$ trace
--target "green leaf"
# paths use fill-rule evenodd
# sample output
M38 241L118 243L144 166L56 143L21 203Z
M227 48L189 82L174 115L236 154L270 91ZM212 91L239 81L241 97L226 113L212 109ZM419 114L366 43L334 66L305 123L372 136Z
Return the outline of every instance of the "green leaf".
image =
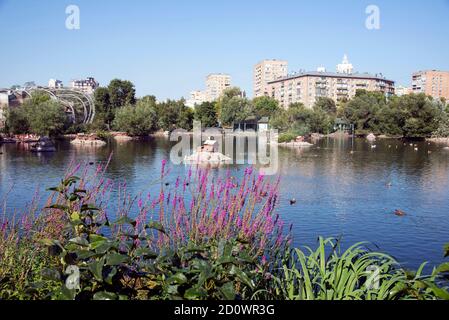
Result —
M158 255L155 252L148 248L139 248L135 250L134 255L137 257L142 257L146 259L153 259L157 258Z
M100 209L92 205L88 204L83 204L80 209L81 212L88 211L99 211Z
M64 284L61 289L61 298L64 300L74 300L76 296L76 290L74 289L68 289Z
M73 222L77 222L81 221L80 218L80 213L78 212L73 212L70 217L71 221Z
M74 183L75 183L80 180L80 178L76 176L71 176L73 177L70 177L63 181L62 184L66 187L72 185Z
M185 291L184 298L190 300L198 300L202 298L206 298L207 296L207 292L202 288L190 288Z
M234 284L233 282L226 282L220 289L220 291L226 300L235 300L235 294L236 296Z
M444 254L444 258L449 257L449 243L447 244L446 244L444 248L445 252Z
M153 229L165 234L166 234L166 232L162 224L159 222L157 222L153 221L149 223L144 227L147 229Z
M69 201L74 202L81 199L81 196L77 194L74 193L70 195L69 200Z
M237 278L250 288L253 289L254 289L254 285L249 276L237 267L234 264L231 269L230 273L236 275Z
M55 204L45 207L45 209L58 209L64 211L68 211L69 208L67 206L58 204Z
M115 293L103 291L104 292L98 292L94 294L93 299L94 300L117 300L118 298L118 297Z
M103 281L103 277L102 273L104 264L104 259L100 259L100 260L90 262L88 265L88 268L90 272L94 275L95 279L99 281Z
M182 284L183 284L187 282L187 280L186 276L182 273L180 273L180 272L176 274L167 279L167 282L171 284L173 283Z
M110 270L105 278L105 282L111 285L112 285L112 281L113 277L117 274L117 270L116 267L112 267L111 270Z
M84 247L88 247L89 245L88 241L86 239L79 237L75 237L77 238L73 238L69 240L69 243L71 243Z
M117 242L106 241L105 242L99 243L97 247L95 244L95 252L98 254L104 254L110 250L113 249L117 249L118 247L116 243ZM93 245L92 243L91 245Z
M136 225L136 221L126 216L119 218L118 220L113 223L113 225L121 225L128 224L134 227Z
M449 262L445 262L447 263L444 263L440 265L436 268L436 274L445 273L449 272Z
M63 188L59 187L51 187L53 188L49 188L45 189L48 191L52 191L56 192L63 193L64 189L63 191Z
M95 252L90 251L86 250L76 250L74 252L79 260L85 260L90 258L96 255Z
M108 239L107 238L100 235L94 234L90 234L89 237L90 244L90 248L94 250L96 249L108 241Z
M129 261L129 257L128 256L116 253L110 253L106 255L106 265L112 266L119 265L125 263Z

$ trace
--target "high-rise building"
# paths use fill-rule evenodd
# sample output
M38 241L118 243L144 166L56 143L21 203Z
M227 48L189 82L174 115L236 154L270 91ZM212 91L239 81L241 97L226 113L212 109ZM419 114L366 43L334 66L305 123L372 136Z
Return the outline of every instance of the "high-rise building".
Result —
M258 97L262 96L267 95L266 89L268 82L284 77L288 76L288 62L286 61L273 59L271 60L264 60L260 62L254 66L253 75L253 83L254 97Z
M353 73L354 67L349 61L345 54L342 63L337 65L337 72L327 72L324 67L320 67L315 71L307 72L303 71L286 76L275 80L269 81L265 89L264 95L271 97L278 101L281 106L287 108L293 103L302 103L307 107L311 108L320 97L325 97L333 99L337 103L347 101L353 98L356 94L357 90L376 91L382 92L388 97L395 93L394 81L387 79L381 75L373 75L366 73Z
M311 108L320 97L327 97L333 99L336 103L341 102L348 101L356 95L357 90L376 91L382 92L388 97L394 94L394 82L378 75L362 74L353 74L322 72L301 72L290 76L273 81L268 83L268 95L278 101L283 108L287 108L293 103L302 103L307 107Z
M83 80L73 80L71 83L71 87L76 90L78 90L84 93L89 94L93 94L94 91L99 87L99 83L92 77L89 77Z
M444 98L449 101L449 71L426 70L417 72L412 75L412 89L413 93L424 93L435 98Z
M219 73L217 74L209 74L206 79L206 83L205 100L208 101L214 101L218 99L222 94L224 90L225 90L231 86L231 79L230 75Z

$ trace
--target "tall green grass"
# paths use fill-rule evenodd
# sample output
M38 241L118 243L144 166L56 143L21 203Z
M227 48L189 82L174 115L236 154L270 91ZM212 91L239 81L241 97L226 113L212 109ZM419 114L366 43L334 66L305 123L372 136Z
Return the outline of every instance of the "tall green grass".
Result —
M425 263L415 272L411 272L402 268L394 258L384 253L371 251L366 247L366 243L357 243L342 252L339 239L324 239L319 237L318 246L315 250L307 247L303 250L298 248L288 251L283 258L280 266L274 271L275 275L273 284L274 288L272 298L279 298L289 300L383 300L416 299L426 300L431 299L449 299L447 288L437 285L438 281L443 279L443 273L448 271L448 265L444 264L434 270L432 274L427 276L423 275Z

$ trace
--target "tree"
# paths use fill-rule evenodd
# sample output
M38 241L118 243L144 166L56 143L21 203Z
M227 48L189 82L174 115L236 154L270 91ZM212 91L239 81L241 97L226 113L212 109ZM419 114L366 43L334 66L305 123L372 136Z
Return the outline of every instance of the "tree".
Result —
M217 108L219 115L219 120L223 126L231 126L235 122L239 122L245 120L251 113L251 105L246 98L242 97L242 93L240 89L236 87L232 87L234 88L229 88L224 91L222 96L219 99L217 103Z
M310 117L308 122L310 130L314 133L329 134L332 130L333 126L335 122L335 117L333 114L326 112L322 109L321 108L317 108L315 109L314 109Z
M109 97L113 109L119 108L119 107L127 105L134 105L136 101L134 84L129 81L117 79L113 79L110 83L108 87Z
M377 118L379 111L386 106L386 100L385 95L381 92L370 92L363 90L358 90L355 97L344 105L343 110L344 118L348 121L355 124L357 130L362 131L371 131L376 133L380 131L379 126L379 119Z
M301 103L294 103L289 106L288 110L279 110L270 121L271 126L287 134L285 137L289 137L308 134L312 132L325 133L329 133L334 123L334 116L328 114L320 108L314 109L307 108Z
M252 100L253 110L255 116L259 118L263 117L267 117L271 118L275 113L279 112L280 109L277 100L274 99L269 97L263 96L261 97L257 97Z
M11 134L20 134L29 133L30 128L30 124L28 120L28 117L26 113L25 108L21 107L16 107L18 108L10 108L8 112L7 111L6 122L6 126L8 130Z
M286 131L290 128L291 124L288 120L288 115L286 110L282 109L281 109L271 117L269 121L270 121L270 126L275 129L276 129L281 132L285 132Z
M129 136L143 136L153 132L157 129L157 116L156 112L155 105L147 100L142 100L137 102L136 106L128 105L117 109L113 125L115 129L126 132Z
M438 128L441 111L437 102L431 100L424 94L412 94L394 98L390 102L390 107L401 115L399 125L402 129L402 133L404 137L413 138L428 137L432 135Z
M68 118L65 112L64 107L57 102L53 101L48 101L33 106L33 113L29 116L30 128L31 132L43 136L57 136L63 133L65 127L68 123Z
M95 90L94 97L95 108L96 112L94 122L94 127L101 130L106 128L109 129L114 118L114 111L110 102L110 97L108 88L100 87Z
M337 108L335 103L333 99L326 97L319 97L317 101L315 103L313 108L315 109L313 110L320 110L324 112L329 114L336 115L337 111Z
M212 127L216 127L218 125L218 121L216 108L216 104L211 102L205 102L201 104L196 106L194 116L195 120L200 121L203 127L208 128Z
M68 126L68 118L64 108L60 103L52 100L45 94L38 93L33 95L33 98L26 100L23 105L9 110L7 118L7 125L11 133L21 134L24 133L32 133L43 136L57 136L63 133L65 128Z
M168 100L164 102L157 104L156 107L158 119L158 127L164 130L169 131L180 128L188 130L192 129L193 119L194 115L192 110L185 105L185 101L182 99L180 100Z

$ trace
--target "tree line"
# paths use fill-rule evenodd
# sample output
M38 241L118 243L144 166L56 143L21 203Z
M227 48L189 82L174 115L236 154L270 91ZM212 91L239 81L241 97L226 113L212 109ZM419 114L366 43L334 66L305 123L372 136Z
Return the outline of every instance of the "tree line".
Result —
M354 98L348 101L337 104L330 98L320 97L310 109L301 103L293 103L286 109L281 107L277 101L269 97L246 98L240 89L235 87L227 89L217 101L203 103L192 108L187 107L184 99L159 102L152 95L136 98L134 84L130 81L115 79L106 87L101 87L96 90L94 96L96 115L93 123L88 125L71 124L63 107L44 93L35 95L19 107L11 108L7 116L6 130L11 133L33 133L41 135L59 135L65 133L72 133L97 131L123 131L132 136L143 136L160 130L169 131L179 128L190 130L193 125L193 119L201 121L203 127L232 127L233 123L241 122L251 116L257 118L268 117L271 128L278 129L282 140L288 140L296 136L313 133L328 134L334 132L337 119L353 125L358 134L370 133L406 137L428 137L432 136L445 137L449 136L449 105L443 100L433 99L423 94L410 94L399 97L394 96L387 99L383 93L358 90Z

